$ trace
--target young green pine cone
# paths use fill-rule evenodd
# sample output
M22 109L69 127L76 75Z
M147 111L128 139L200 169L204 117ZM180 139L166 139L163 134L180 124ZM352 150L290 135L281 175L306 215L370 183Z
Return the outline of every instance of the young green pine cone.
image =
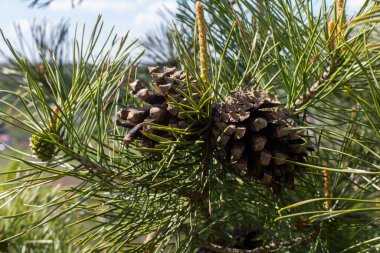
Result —
M46 136L33 134L30 138L30 145L33 154L37 156L38 159L44 162L48 161L52 159L55 152L55 145L51 143L48 141Z
M284 110L277 108L280 104L280 102L275 95L259 88L253 89L246 88L240 91L233 92L226 98L224 102L214 106L214 122L212 132L214 143L218 143L219 147L219 157L224 164L230 164L235 171L241 175L261 180L266 184L270 185L275 193L280 192L283 184L290 188L294 188L294 174L302 168L286 161L303 162L306 155L305 142L296 130L292 129L295 125L293 121L288 118L288 113Z

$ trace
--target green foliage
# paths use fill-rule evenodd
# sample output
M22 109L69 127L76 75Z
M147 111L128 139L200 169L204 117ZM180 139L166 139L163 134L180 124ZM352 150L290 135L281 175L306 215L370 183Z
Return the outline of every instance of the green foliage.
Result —
M55 215L53 214L68 207L63 202L59 205L49 205L54 201L61 200L66 197L60 185L46 184L52 180L47 179L37 178L38 175L34 175L27 179L29 170L22 167L17 161L7 167L7 171L2 171L0 176L3 182L0 186L1 193L0 226L0 240L6 240L0 243L0 252L36 252L40 253L45 252L63 253L68 252L82 252L80 247L76 247L68 243L72 236L73 231L79 232L82 227L79 226L69 229L65 227L72 223L80 216L79 214L71 213L61 218L53 220L49 223L43 222ZM17 180L24 180L25 184L15 187ZM33 229L31 233L25 233L28 229L32 229L37 223L39 228Z
M73 176L81 180L81 184L66 191L68 199L53 198L48 206L66 204L66 208L40 218L42 222L34 222L30 229L76 211L81 211L84 215L73 224L92 222L90 227L72 238L77 244L86 245L89 251L126 252L193 252L201 247L216 252L229 252L227 248L242 247L237 237L245 231L251 235L252 249L262 252L270 250L298 252L368 252L375 251L380 239L379 228L380 133L379 84L378 79L380 48L376 41L377 18L380 8L377 1L367 1L357 15L350 19L340 35L336 24L331 35L328 31L330 20L336 19L334 7L323 2L317 13L313 1L263 1L262 9L257 1L240 0L233 3L215 0L205 2L209 25L208 34L212 82L208 87L200 80L197 51L188 49L188 41L197 46L197 37L177 31L173 37L181 65L200 85L201 102L196 105L189 94L190 106L179 104L185 116L203 124L195 140L185 140L184 136L193 135L192 128L178 129L154 125L155 128L171 132L176 137L174 141L149 135L161 143L152 150L141 150L136 144L126 148L122 143L124 131L116 127L113 120L119 107L138 105L138 101L129 96L125 83L131 81L139 58L130 57L135 43L127 44L126 39L109 36L107 43L99 45L98 38L103 26L98 22L91 34L89 42L75 40L73 52L72 77L68 86L56 62L43 61L49 83L49 92L43 91L28 62L13 51L14 56L29 81L23 88L26 93L7 91L8 96L0 102L8 108L0 111L0 119L14 125L31 134L41 134L58 149L54 159L45 164L10 154L9 159L20 160L29 166L14 181L13 192L21 185L28 188L32 182L53 181L68 176ZM295 190L285 189L281 195L273 195L269 188L258 181L243 178L233 173L216 158L210 138L210 124L212 116L212 104L222 101L232 90L258 86L276 93L306 136L315 151L310 151L307 161L301 164L307 171L297 177ZM194 3L182 0L177 18L187 31L194 29ZM323 170L331 172L332 209L325 210ZM53 114L59 127L50 131ZM243 249L233 249L237 252L251 252ZM54 111L54 107L60 108L60 114Z

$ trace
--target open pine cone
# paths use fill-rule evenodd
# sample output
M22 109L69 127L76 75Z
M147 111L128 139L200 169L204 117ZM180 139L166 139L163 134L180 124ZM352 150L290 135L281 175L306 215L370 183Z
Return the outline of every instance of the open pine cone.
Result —
M302 168L286 161L303 162L306 155L305 141L294 128L295 124L293 120L289 119L289 112L278 108L281 104L276 96L260 88L252 89L247 88L242 90L233 92L222 103L214 104L213 109L212 143L219 145L219 158L224 165L229 165L238 173L245 177L258 179L271 186L275 193L280 193L283 182L290 188L294 188L294 174ZM169 140L175 138L170 133L150 127L149 123L183 129L195 124L190 118L186 116L187 108L190 104L189 97L196 103L200 102L200 97L196 90L198 86L195 80L183 71L179 71L174 68L166 68L162 70L158 67L148 69L153 78L152 83L155 87L155 91L150 90L138 80L129 84L132 95L146 103L141 108L124 108L119 111L117 124L130 129L123 141L127 147L133 140L138 139L141 147L154 147L157 142L147 137L143 133L149 133ZM199 138L199 136L193 136L192 138Z
M127 135L123 139L124 143L127 147L134 139L140 139L140 147L153 147L156 143L142 134L142 132L149 133L168 139L172 139L170 133L154 129L148 124L150 123L182 129L189 127L193 122L185 116L185 111L182 109L191 104L186 97L188 95L192 97L194 103L198 103L200 99L199 95L196 91L192 92L190 87L188 87L187 83L193 84L196 88L196 82L191 77L187 77L185 72L174 68L165 68L162 70L158 67L149 68L150 73L153 78L152 83L157 91L153 91L146 87L141 81L137 80L129 84L132 95L145 103L145 106L138 108L132 108L132 107L121 109L118 113L117 125L131 129ZM179 106L172 103L174 101L180 104Z
M276 96L259 88L253 89L246 88L240 91L233 92L226 98L225 102L218 104L214 106L214 122L212 133L215 142L220 143L219 156L221 161L225 164L230 164L235 171L239 174L261 180L265 183L272 186L273 191L277 193L281 191L281 183L283 182L290 188L294 188L294 173L302 168L285 161L288 160L298 162L303 162L306 155L305 142L296 130L292 129L294 122L288 118L288 114L286 110L279 109L280 102Z

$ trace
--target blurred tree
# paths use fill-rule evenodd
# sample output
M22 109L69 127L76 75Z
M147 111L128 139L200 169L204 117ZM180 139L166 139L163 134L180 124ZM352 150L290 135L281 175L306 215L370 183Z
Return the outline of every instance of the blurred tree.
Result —
M22 1L29 2L29 7L33 8L35 7L39 8L43 8L48 6L55 0L24 0ZM82 0L66 0L71 2L73 8L77 5L78 5L84 1Z
M18 44L13 43L15 52L22 57L28 60L29 64L32 64L34 70L33 73L34 77L45 87L49 86L48 80L46 74L47 70L45 67L44 62L55 62L64 76L68 81L71 78L65 70L67 68L70 61L69 34L69 22L66 20L62 20L56 24L52 24L45 20L40 21L34 20L30 25L29 29L30 29L31 38L27 37L23 34L27 31L23 31L19 25L15 24L15 30L18 40ZM3 77L3 85L18 83L23 82L24 76L22 71L13 57L10 56L9 52L5 52L3 49L0 49L1 54L6 63L2 65L1 72Z
M173 42L171 34L172 30L166 25L162 24L155 32L148 33L143 40L142 44L146 51L144 58L146 58L146 64L148 65L169 66L173 66L177 67L178 65L177 59L178 55Z

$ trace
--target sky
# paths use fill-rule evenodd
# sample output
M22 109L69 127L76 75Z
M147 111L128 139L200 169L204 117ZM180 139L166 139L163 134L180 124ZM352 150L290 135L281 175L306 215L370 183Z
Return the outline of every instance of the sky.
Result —
M0 27L3 31L6 37L12 42L16 42L17 38L14 27L17 23L24 32L26 38L30 37L29 26L34 20L43 20L44 18L51 24L58 23L61 19L68 20L72 26L72 34L75 26L82 27L84 23L89 29L92 28L100 13L104 24L103 33L105 38L108 30L109 32L113 26L115 32L119 35L123 35L130 31L130 39L141 37L146 33L155 29L160 24L162 19L159 14L159 10L167 9L174 12L177 6L176 0L85 0L79 5L72 9L71 0L55 0L49 7L43 8L27 8L31 0L0 0ZM5 43L0 39L0 48L5 49Z
M1 12L0 19L0 27L8 34L12 35L14 23L18 23L23 27L27 28L29 23L34 19L40 19L45 17L50 22L58 22L61 18L70 19L70 24L94 23L99 13L102 14L106 27L110 28L114 25L118 33L124 33L131 29L135 36L140 35L150 29L153 29L160 20L160 18L157 12L161 9L166 8L173 11L176 9L176 0L84 0L83 3L77 6L73 9L71 5L71 0L55 0L49 7L40 9L36 8L28 8L28 0L0 0L0 7Z
M102 19L104 22L104 30L110 30L114 25L116 34L123 35L130 30L131 38L141 37L147 32L152 31L162 22L162 18L158 14L159 10L164 8L173 11L177 8L176 0L84 0L83 3L77 6L73 9L71 5L71 0L55 0L49 7L40 9L36 8L32 9L27 7L31 0L0 0L0 6L1 13L0 18L0 27L3 31L5 35L12 42L16 41L16 35L14 29L14 24L19 24L21 28L25 31L26 37L30 36L28 29L29 25L34 19L39 20L45 19L52 24L58 22L62 19L66 19L70 20L70 24L82 26L85 22L87 27L92 27L97 18L98 14L102 14ZM349 14L354 12L363 4L364 0L347 0L348 10ZM0 48L5 47L4 43L0 40ZM320 1L315 0L316 3Z

